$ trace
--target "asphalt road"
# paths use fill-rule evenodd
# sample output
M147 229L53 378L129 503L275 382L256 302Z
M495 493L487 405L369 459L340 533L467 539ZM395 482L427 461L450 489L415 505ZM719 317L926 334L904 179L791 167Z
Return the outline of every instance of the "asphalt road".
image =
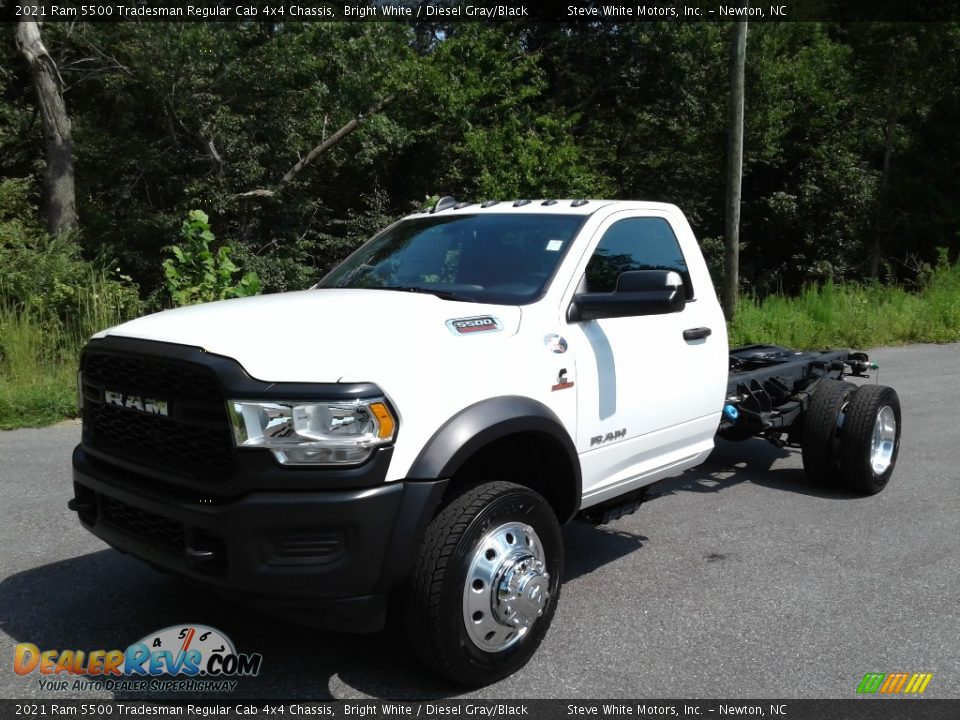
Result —
M567 578L553 627L533 661L518 674L470 695L487 698L613 698L714 697L851 698L864 672L933 672L926 696L960 698L960 421L960 344L881 349L870 355L881 364L880 381L898 389L905 412L900 459L891 485L877 497L864 498L811 486L803 476L799 454L756 441L720 445L707 464L661 485L637 513L598 529L577 523L566 528ZM201 622L225 630L241 651L264 654L261 675L242 681L233 698L436 698L461 696L462 690L433 678L417 664L395 634L361 637L309 630L236 608L109 549L80 528L66 506L70 491L69 456L80 433L77 424L0 433L0 698L60 698L72 695L41 690L36 679L13 674L13 648L17 642L32 642L42 648L119 649L157 629L186 622Z

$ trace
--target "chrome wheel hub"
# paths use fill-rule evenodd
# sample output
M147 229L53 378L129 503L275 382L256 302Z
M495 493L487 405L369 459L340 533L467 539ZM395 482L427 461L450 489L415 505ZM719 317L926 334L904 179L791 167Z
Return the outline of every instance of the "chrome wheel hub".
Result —
M546 570L544 549L532 526L517 522L510 522L491 530L478 543L468 570L463 591L463 619L469 637L479 649L489 652L497 652L505 649L519 641L542 615L549 597L549 574Z
M892 463L896 439L897 425L895 413L890 406L884 406L877 414L874 425L871 444L870 462L874 474L879 476L886 472Z

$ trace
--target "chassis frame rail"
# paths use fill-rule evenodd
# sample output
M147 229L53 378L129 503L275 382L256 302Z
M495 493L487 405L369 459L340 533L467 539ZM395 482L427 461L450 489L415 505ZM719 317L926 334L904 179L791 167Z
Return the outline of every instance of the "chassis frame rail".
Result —
M876 368L865 353L842 350L824 351L798 351L771 345L752 345L731 350L727 395L718 435L726 440L743 440L760 435L778 445L795 445L799 442L803 418L813 392L824 379L842 380L846 376L867 378L866 370ZM781 437L785 432L788 436L786 440Z

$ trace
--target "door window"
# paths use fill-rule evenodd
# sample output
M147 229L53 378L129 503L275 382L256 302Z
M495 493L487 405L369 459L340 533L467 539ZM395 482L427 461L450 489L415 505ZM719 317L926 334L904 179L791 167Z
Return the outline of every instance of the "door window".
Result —
M620 273L637 270L675 270L683 279L687 299L693 299L693 290L687 266L676 237L667 221L663 218L649 217L637 217L617 221L604 234L588 264L585 277L588 292L613 292Z

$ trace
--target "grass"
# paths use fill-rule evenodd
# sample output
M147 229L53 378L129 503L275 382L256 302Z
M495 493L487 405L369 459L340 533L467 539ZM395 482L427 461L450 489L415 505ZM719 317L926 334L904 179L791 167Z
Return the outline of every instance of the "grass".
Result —
M807 287L797 297L771 296L759 301L753 298L744 298L729 329L731 346L759 343L776 344L799 349L854 348L864 349L879 346L926 342L940 343L960 341L960 263L951 265L944 259L928 272L917 292L909 292L897 286L847 284L837 285L831 282Z
M15 308L3 302L0 306L0 346L2 350L2 363L0 367L0 429L46 425L71 416L76 412L76 386L74 374L67 366L66 358L74 354L62 333L55 327L45 327L32 308Z
M114 302L116 295L110 292L107 279L101 274L92 274L80 296L76 298L75 309L66 319L55 318L32 304L14 305L0 296L0 430L48 425L77 415L76 375L80 349L91 334L122 321L122 311Z
M3 384L0 388L0 430L6 430L27 427L40 427L52 424L77 415L77 396L75 386L75 373L64 366L59 366L55 374L29 382Z
M797 297L771 296L761 301L745 297L729 329L731 346L761 343L777 344L800 349L847 348L865 349L879 346L923 342L960 342L960 262L951 266L944 257L939 264L928 272L916 293L894 286L825 283L808 287ZM43 426L77 415L76 372L80 348L91 334L122 321L122 309L114 303L103 275L92 275L76 305L76 317L52 318L30 305L14 306L0 298L0 429Z

